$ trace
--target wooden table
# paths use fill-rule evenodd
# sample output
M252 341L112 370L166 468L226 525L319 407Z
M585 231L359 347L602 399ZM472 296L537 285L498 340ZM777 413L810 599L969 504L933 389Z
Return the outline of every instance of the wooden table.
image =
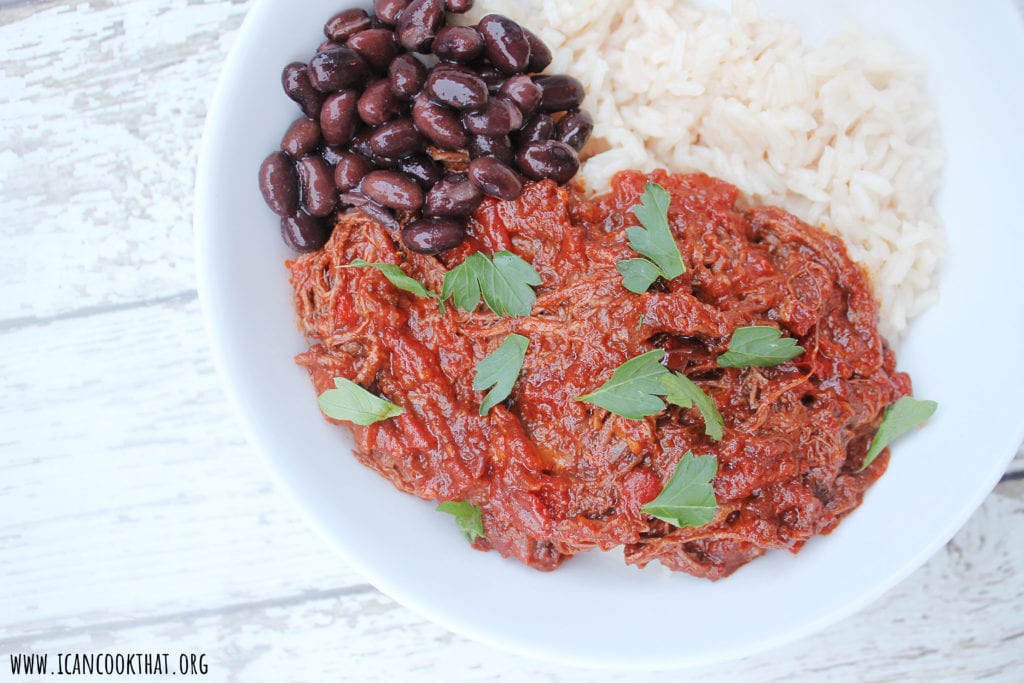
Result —
M211 364L195 292L191 213L193 173L203 120L217 74L249 3L237 0L2 1L0 5L0 232L4 236L0 256L0 397L0 680L9 676L9 653L106 652L205 653L211 680L482 681L486 680L617 681L633 677L570 669L511 655L449 633L382 595L340 560L273 485L258 455L242 438ZM1019 454L1002 481L956 537L921 569L866 610L804 641L750 659L685 675L689 680L854 681L1024 680L1024 458Z

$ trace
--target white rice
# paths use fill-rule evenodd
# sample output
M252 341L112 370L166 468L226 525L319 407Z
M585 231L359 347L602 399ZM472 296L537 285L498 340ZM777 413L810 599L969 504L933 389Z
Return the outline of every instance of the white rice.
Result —
M910 320L937 300L937 272L944 250L942 228L931 201L939 186L942 157L938 127L919 69L888 44L858 33L845 32L816 47L804 42L797 27L759 12L755 0L734 0L731 13L682 0L482 0L467 20L493 12L508 15L535 31L552 49L555 58L549 72L570 74L581 80L589 92L584 106L595 118L595 130L581 175L591 193L606 190L612 175L619 170L664 168L676 172L701 171L736 184L751 204L774 204L843 237L853 258L869 271L881 306L880 330L895 345Z

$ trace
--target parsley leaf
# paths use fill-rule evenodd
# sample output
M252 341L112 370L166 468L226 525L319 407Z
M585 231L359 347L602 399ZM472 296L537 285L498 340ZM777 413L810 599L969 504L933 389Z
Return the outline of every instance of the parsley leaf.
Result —
M592 403L629 419L639 419L656 414L665 409L664 401L657 395L666 393L659 379L668 371L660 362L666 353L661 349L656 349L626 361L613 372L612 377L594 392L577 397L576 400Z
M371 393L359 385L347 379L338 377L334 379L336 388L325 391L319 397L319 404L323 413L333 419L351 422L365 427L376 422L404 413L404 409Z
M717 512L717 502L711 481L717 471L718 465L716 457L712 454L696 456L689 450L682 457L669 481L657 497L642 507L641 511L678 527L698 527L707 524L713 520Z
M882 421L871 443L863 464L858 471L862 471L869 466L878 455L895 439L926 421L935 411L938 405L935 401L915 399L909 396L904 396L886 408Z
M667 402L684 408L688 408L695 404L705 421L705 434L716 440L721 440L723 436L724 421L713 399L691 380L683 374L669 372L661 377L660 381L667 392L666 398Z
M497 315L528 316L537 298L532 288L541 283L540 276L530 264L509 251L502 250L489 257L479 252L470 255L458 266L445 275L441 296L442 300L453 297L456 306L471 313L478 306L481 296L489 308Z
M641 225L628 228L626 232L631 248L648 259L630 259L617 263L616 267L623 276L623 286L635 293L644 293L659 275L669 281L687 271L677 244L668 223L668 212L671 196L665 188L653 182L648 182L641 197L641 203L632 208Z
M358 257L345 267L353 267L362 268L371 267L380 271L392 284L400 289L411 293L422 298L437 298L442 315L445 311L445 304L439 295L429 290L421 283L408 275L397 265L379 262L368 262Z
M485 538L482 520L481 508L467 501L447 501L439 504L436 510L455 516L458 528L471 543L478 538Z
M491 387L480 406L478 413L482 416L486 415L492 407L508 397L520 372L529 342L529 338L516 334L510 334L496 350L482 360L478 364L472 387L476 391L482 391Z
M731 338L727 352L718 356L717 362L720 367L769 367L778 365L803 353L805 348L798 346L795 339L781 336L781 332L776 328L768 326L749 326L736 329Z

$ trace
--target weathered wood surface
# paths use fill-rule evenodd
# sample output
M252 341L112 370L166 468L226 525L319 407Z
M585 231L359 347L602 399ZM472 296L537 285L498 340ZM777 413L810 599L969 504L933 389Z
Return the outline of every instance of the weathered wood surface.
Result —
M209 359L194 290L191 230L192 173L205 110L221 62L249 3L219 1L136 0L116 2L0 2L0 285L0 605L0 680L8 676L6 655L12 652L187 651L208 653L211 680L522 681L634 680L631 676L580 671L507 654L449 633L376 592L309 529L272 481L230 414ZM1019 454L1005 478L961 532L925 566L869 608L811 638L747 660L682 675L683 679L715 681L869 681L1024 680L1024 454Z

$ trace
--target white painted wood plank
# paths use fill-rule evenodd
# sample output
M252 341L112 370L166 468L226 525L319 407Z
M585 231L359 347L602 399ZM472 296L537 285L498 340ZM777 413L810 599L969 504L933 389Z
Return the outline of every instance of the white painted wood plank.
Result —
M787 682L956 681L981 680L1020 682L1024 664L1024 578L1019 569L1024 563L1024 502L994 494L949 545L927 565L868 609L803 641L738 662L672 674L678 680ZM357 593L278 604L243 606L216 614L185 615L135 626L85 628L76 633L0 642L0 650L47 652L207 652L211 680L414 682L446 681L541 681L574 682L639 680L634 674L583 671L509 654L452 634L416 616L379 594ZM698 615L681 616L680 637L688 627L699 627Z
M84 307L163 296L194 289L191 218L194 165L207 106L230 42L250 3L225 0L194 2L183 0L85 3L70 1L23 5L0 10L0 217L0 267L5 296L0 299L0 319L48 316Z

